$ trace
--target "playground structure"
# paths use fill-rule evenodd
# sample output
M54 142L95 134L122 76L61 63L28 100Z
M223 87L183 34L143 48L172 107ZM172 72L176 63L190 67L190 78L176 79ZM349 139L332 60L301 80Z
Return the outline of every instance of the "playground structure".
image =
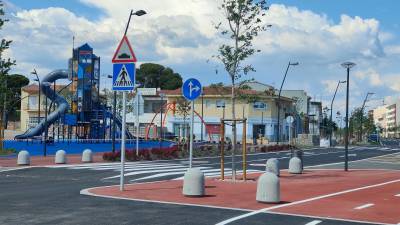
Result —
M73 49L73 55L69 62L69 70L55 70L44 77L41 82L39 90L51 101L50 107L46 106L45 118L41 117L38 125L29 129L24 133L15 137L15 139L44 139L40 136L45 132L45 140L48 141L48 130L51 125L55 126L57 124L59 131L62 126L62 133L63 139L66 132L68 139L73 139L73 135L77 139L106 139L107 132L110 140L112 135L119 135L120 132L115 132L111 131L111 125L113 121L120 129L122 125L120 117L112 114L110 107L100 101L100 58L93 53L93 49L87 43L77 48ZM72 97L69 102L57 91L52 89L53 84L60 79L67 79L71 82L64 88L68 87ZM126 129L127 139L133 139L133 135ZM47 116L54 103L58 107ZM53 131L53 140L59 139L59 135L56 136ZM67 125L67 130L64 129Z
M227 122L243 123L242 152L242 165L243 175L242 177L245 182L247 178L246 167L247 169L247 154L246 133L246 125L247 119L245 118L243 119L221 119L221 130L220 128L221 136L220 148L221 150L220 168L221 173L220 176L221 180L225 179L224 173L225 169L224 163L225 163L224 159L225 139L225 125L229 124ZM236 175L233 169L232 168L233 176L237 176ZM232 177L232 180L236 178ZM235 144L237 143L233 143L231 144Z

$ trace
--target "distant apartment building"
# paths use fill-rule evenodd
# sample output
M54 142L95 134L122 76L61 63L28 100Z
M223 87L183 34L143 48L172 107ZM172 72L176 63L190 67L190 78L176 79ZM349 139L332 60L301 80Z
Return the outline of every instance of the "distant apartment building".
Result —
M309 115L308 113L309 121L309 133L315 135L320 135L320 125L323 119L322 108L322 102L312 101L309 103Z
M400 113L400 101L388 105L380 106L372 110L373 117L375 125L379 128L380 128L381 132L384 137L400 137L400 123L399 119Z

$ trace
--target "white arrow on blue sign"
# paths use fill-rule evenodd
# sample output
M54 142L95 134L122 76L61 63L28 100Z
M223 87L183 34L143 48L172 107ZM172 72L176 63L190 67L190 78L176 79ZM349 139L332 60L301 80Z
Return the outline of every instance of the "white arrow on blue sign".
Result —
M202 91L202 87L200 83L197 79L191 78L190 78L183 83L182 88L182 93L185 98L190 101L192 101L196 99L201 95Z
M135 64L133 63L125 63L121 64L113 64L113 85L112 89L115 91L131 91L134 89L135 81Z

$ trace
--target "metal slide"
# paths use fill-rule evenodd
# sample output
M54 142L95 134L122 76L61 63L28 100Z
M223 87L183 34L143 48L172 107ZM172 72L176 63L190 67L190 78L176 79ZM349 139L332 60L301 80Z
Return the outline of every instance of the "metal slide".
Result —
M45 131L46 127L48 127L55 122L69 110L69 105L67 101L61 96L56 93L51 87L53 85L45 85L51 83L52 83L59 79L68 79L68 70L55 70L47 75L42 79L40 88L43 94L48 98L56 103L58 107L56 110L48 115L47 120L43 120L35 127L28 130L23 134L15 136L15 139L24 139L31 138L35 136L39 136Z
M115 118L116 125L118 126L121 131L122 128L122 118L121 120L120 116L116 115ZM128 129L125 130L127 139L134 139L135 136L130 133ZM111 112L107 110L106 109L106 114L108 118L113 118L113 116L112 112Z

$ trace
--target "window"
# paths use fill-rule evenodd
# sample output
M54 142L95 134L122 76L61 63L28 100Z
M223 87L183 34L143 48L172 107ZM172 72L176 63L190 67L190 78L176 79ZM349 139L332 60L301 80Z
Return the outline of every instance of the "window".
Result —
M216 103L216 107L219 108L225 108L225 101L223 100L217 100Z
M265 110L267 108L267 104L263 102L254 102L253 107L254 109L259 110Z
M37 109L38 107L38 96L29 96L28 99L28 109Z
M212 103L211 104L211 100L205 100L205 103L206 107L210 107Z

